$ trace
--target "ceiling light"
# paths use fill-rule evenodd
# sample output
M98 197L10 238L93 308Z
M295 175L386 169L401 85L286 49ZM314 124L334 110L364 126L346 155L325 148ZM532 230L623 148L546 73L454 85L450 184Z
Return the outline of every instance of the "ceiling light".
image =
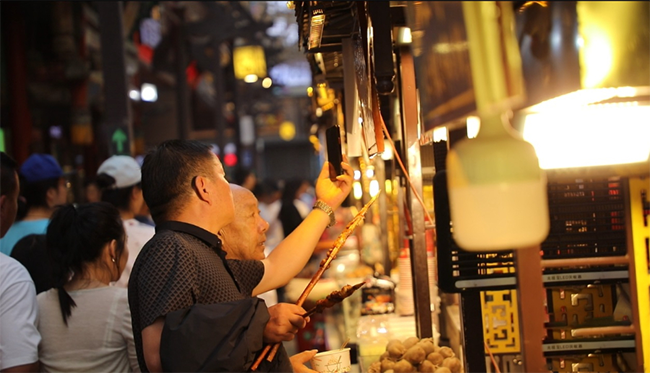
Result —
M244 81L247 83L253 83L257 82L258 78L259 77L255 74L249 74L244 77Z
M650 154L650 127L647 122L650 117L650 106L635 106L633 102L611 104L595 105L576 107L569 111L533 113L526 116L522 136L535 147L541 169L548 169L599 166L647 162Z
M154 85L149 83L146 83L142 84L140 96L143 101L150 102L154 102L157 100L158 96L157 91L157 87Z
M140 101L140 93L138 90L134 89L129 91L129 96L132 100L136 101Z

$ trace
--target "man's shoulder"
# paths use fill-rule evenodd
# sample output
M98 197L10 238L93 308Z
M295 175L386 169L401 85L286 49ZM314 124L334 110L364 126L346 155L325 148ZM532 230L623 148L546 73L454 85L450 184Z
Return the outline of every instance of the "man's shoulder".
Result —
M5 254L0 253L0 278L6 278L15 282L26 280L31 280L29 274L23 265L15 259Z
M152 238L148 242L146 246L161 247L165 247L171 245L179 245L184 246L188 244L187 239L183 233L165 229L156 231Z
M6 289L14 284L21 283L21 282L34 283L28 272L22 264L15 259L0 252L0 294Z
M156 232L151 239L150 239L145 243L137 257L136 262L144 260L164 260L167 255L184 255L188 254L192 251L192 242L188 240L188 236L182 233L169 230L162 230Z

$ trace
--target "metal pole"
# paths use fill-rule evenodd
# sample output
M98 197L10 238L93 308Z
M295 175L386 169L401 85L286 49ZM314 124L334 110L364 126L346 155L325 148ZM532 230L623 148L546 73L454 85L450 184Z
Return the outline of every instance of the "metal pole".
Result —
M407 186L407 204L410 211L413 229L410 248L410 253L414 298L414 305L418 338L428 338L433 337L433 330L428 275L427 250L426 252L424 210L417 199L412 193L411 188ZM404 135L404 143L406 151L407 169L411 181L416 191L422 196L422 179L418 124L418 115L416 85L413 57L409 49L402 47L400 51L400 81L401 85L400 89Z
M390 198L385 189L386 174L385 169L385 161L381 159L378 159L374 162L375 166L376 178L380 186L381 194L377 201L379 213L379 227L381 232L388 232L388 228L387 199ZM383 264L386 275L391 273L392 266L388 241L388 235L383 233L380 237L383 254Z

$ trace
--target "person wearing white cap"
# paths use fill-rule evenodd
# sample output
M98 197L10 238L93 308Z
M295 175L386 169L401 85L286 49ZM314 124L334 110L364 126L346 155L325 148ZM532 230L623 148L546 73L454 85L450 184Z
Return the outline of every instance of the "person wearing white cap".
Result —
M104 161L98 169L96 181L101 190L102 201L111 203L119 210L127 237L127 245L129 256L126 266L120 278L114 285L127 288L131 270L138 254L146 242L154 236L155 232L154 227L140 222L134 218L141 210L144 203L141 186L141 173L140 166L133 157L121 155L115 155Z

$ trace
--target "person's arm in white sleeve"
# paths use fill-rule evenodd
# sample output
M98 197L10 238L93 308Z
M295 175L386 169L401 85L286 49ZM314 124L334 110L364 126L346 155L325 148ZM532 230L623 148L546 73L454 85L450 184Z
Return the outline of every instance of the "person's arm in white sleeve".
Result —
M25 281L20 281L9 285L0 295L0 372L35 372L39 370L38 348L41 338L37 328L38 318L38 309L34 284L31 280Z

